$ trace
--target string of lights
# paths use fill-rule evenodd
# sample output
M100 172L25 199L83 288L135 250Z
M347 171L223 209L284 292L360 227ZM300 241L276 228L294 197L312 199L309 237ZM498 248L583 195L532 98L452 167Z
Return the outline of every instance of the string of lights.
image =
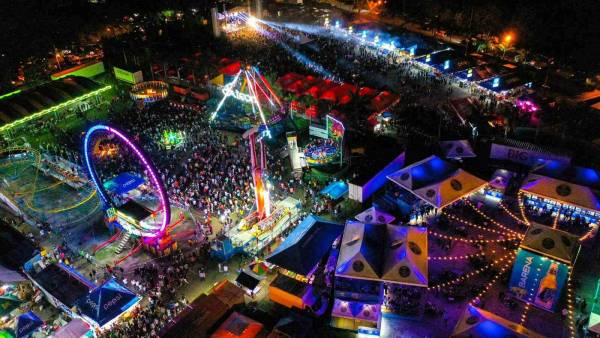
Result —
M553 225L552 228L555 229L556 229L558 225L558 221L560 217L560 208L559 211L555 217L553 221Z
M522 219L528 227L532 225L531 224L526 215L523 201L522 192L519 192L518 197L518 203Z
M486 285L469 303L470 305L474 305L475 303L480 301L481 299L487 292L498 280L506 271L512 264L512 259L515 257L517 250L512 250L514 251L510 252L502 258L499 260L501 260L505 257L511 257L504 261L503 265L499 272L494 275L493 277Z
M485 256L487 254L484 252L480 252L476 253L467 255L451 256L429 256L428 259L434 261L446 261L459 260L463 260L472 258Z
M593 236L595 230L593 227L589 230L583 235L579 238L579 241L585 241Z
M499 205L501 209L517 222L526 224L527 222L517 216L502 202L501 202L497 205Z
M520 240L521 238L520 236L516 236L512 235L505 238L493 239L471 239L446 235L432 230L428 230L429 234L439 238L450 240L463 242L468 243L496 243L514 240Z
M481 226L469 221L463 219L457 216L444 212L442 213L452 220L453 220L461 223L465 225L469 226L485 231L501 235L514 236L522 236L522 234L507 228L503 230L505 230L506 231L501 231Z
M523 312L521 316L520 323L521 326L524 326L526 322L527 318L530 308L530 303L528 302L526 302L524 307Z
M503 263L509 264L511 262L514 255L514 251L511 251L503 256L480 268L464 274L453 280L446 282L433 286L428 287L428 290L438 290L443 287L459 283L460 282L473 277L480 274L484 271L496 265Z
M496 221L478 209L470 200L466 199L465 198L465 203L471 207L474 211L484 218L489 221L496 226L507 231L517 234L518 236L522 236L523 235L519 233Z
M570 266L569 268L567 280L567 324L569 331L569 338L576 338L577 336L575 327L574 304L573 287L571 282L572 276L572 269Z

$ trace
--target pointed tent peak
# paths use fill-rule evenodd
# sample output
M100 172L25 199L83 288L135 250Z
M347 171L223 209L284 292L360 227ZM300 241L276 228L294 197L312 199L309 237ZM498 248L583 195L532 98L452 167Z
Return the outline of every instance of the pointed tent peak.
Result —
M348 221L344 229L336 271L336 275L353 278L374 279L378 279L380 276L378 272L380 269L378 260L381 256L380 252L381 250L373 233L368 232L374 232L374 225L370 225L355 221Z
M95 323L101 327L112 321L133 306L139 302L141 298L133 292L122 285L113 278L94 289L88 294L79 299L76 304L82 315Z
M443 141L439 142L441 150L446 158L468 158L477 156L474 151L468 140L464 139L460 140L455 140Z
M420 161L389 175L388 179L414 194L418 197L437 208L442 208L469 194L482 188L487 182L459 168L450 162L443 160L436 156L431 156L421 161Z
M471 305L468 305L458 321L451 337L456 338L470 337L475 338L502 338L506 337L525 338L545 338L545 337L518 324L490 312Z
M534 174L530 174L526 179L521 187L521 191L530 194L554 200L563 203L575 206L596 212L600 212L600 199L594 190L588 187L545 176Z
M415 190L443 180L453 175L458 169L455 165L438 157L439 156L432 155L422 160L412 164L389 175L387 178L409 190ZM410 181L410 185L406 184Z
M15 333L17 338L26 337L28 336L38 328L44 324L42 320L34 313L31 311L23 314L18 317L16 327Z
M538 253L542 255L565 263L570 265L574 262L579 251L580 244L577 236L564 231L540 224L536 223L532 223L525 235L520 247L524 249Z
M348 220L342 239L336 270L336 276L382 281L409 285L422 286L428 286L428 253L427 232L425 228L400 226L388 224L366 224Z
M339 317L362 320L372 322L378 322L380 318L381 314L381 304L371 304L359 301L343 300L335 299L333 304L332 315Z
M384 266L382 280L388 282L409 285L426 287L428 284L428 244L427 229L423 227L401 226L387 225L386 258Z
M388 224L394 221L395 217L383 211L378 210L374 207L372 207L355 216L355 219L363 223L378 224Z
M480 189L487 184L485 181L474 176L459 168L452 176L435 184L413 191L417 196L433 205L435 208L442 208L455 202L455 201Z

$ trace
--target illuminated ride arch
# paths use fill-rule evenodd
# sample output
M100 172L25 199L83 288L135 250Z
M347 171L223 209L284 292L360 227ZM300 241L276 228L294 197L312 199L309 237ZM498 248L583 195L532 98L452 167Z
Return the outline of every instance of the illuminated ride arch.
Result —
M123 132L111 126L99 124L91 127L86 133L84 140L84 150L85 164L90 177L94 184L98 193L106 208L114 207L114 203L110 198L96 172L92 159L92 135L103 132L111 134L119 138L122 142L137 158L148 173L148 176L160 200L160 209L162 209L162 219L159 225L147 224L142 228L138 228L123 224L121 225L131 234L147 238L154 238L161 237L166 231L170 221L170 206L167 194L154 166L140 148Z

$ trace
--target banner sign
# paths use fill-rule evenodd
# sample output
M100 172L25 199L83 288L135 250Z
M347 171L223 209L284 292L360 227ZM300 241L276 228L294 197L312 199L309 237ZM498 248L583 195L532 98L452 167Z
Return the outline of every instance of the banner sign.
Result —
M327 114L326 119L326 125L328 137L333 140L337 142L338 142L343 139L345 131L345 128L342 122Z
M316 125L310 125L309 128L309 135L325 139L328 139L328 132L327 128L322 128Z
M551 153L525 149L493 143L491 147L490 158L495 159L507 160L513 162L531 166L541 165L550 160L554 161L558 161L566 165L569 165L571 161L570 157L553 154Z
M513 267L512 273L509 284L509 290L515 297L532 304L540 308L550 311L555 311L568 276L568 269L567 265L551 259L523 249L519 249Z

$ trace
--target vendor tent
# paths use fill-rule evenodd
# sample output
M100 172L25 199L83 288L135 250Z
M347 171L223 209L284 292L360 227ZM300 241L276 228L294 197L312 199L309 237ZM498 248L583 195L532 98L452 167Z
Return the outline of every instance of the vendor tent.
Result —
M236 283L242 287L245 288L251 292L253 292L256 288L260 282L260 279L247 272L241 271L237 278L236 279Z
M525 235L520 247L565 263L571 265L577 257L580 247L579 241L577 236L567 232L536 223L532 223Z
M453 203L457 200L474 192L486 185L485 181L475 176L436 156L430 156L430 157L388 175L388 179L405 189L409 191L426 202L437 208L442 208Z
M307 276L329 251L334 241L343 231L341 224L329 221L313 215L309 215L295 228L281 245L270 255L266 259L267 262L274 264L282 268L304 276Z
M251 338L255 337L259 334L263 327L262 324L252 319L237 312L233 312L218 329L211 337L214 338L232 338L236 337Z
M476 157L476 155L468 140L465 139L461 140L441 141L440 146L445 158L458 159L463 158Z
M360 222L348 221L344 230L336 270L336 276L342 277L384 281L394 283L424 287L428 285L428 245L426 229L421 227L412 227L381 224L365 224Z
M90 330L90 326L86 322L79 318L75 318L66 325L61 327L54 335L55 338L80 338L87 334Z
M372 207L355 216L355 219L363 223L374 224L388 224L394 221L395 217L385 212L379 210L374 207Z
M88 318L101 327L114 320L139 302L141 298L131 291L119 283L114 279L112 279L93 290L88 294L77 301L77 306L81 314L84 318Z
M20 306L21 302L20 300L13 296L0 296L0 317L8 315L10 313L18 307Z
M535 174L530 174L526 179L520 190L525 193L535 195L539 197L546 198L562 203L582 208L596 212L600 212L600 202L599 197L595 191L591 188L577 184L571 183L561 180Z
M532 331L519 324L510 321L492 313L476 307L469 305L460 318L451 337L456 338L504 338L508 337L523 338L544 338L543 336Z
M18 317L16 327L15 333L17 338L22 338L27 337L36 330L44 324L42 320L34 313L31 311L23 314Z

